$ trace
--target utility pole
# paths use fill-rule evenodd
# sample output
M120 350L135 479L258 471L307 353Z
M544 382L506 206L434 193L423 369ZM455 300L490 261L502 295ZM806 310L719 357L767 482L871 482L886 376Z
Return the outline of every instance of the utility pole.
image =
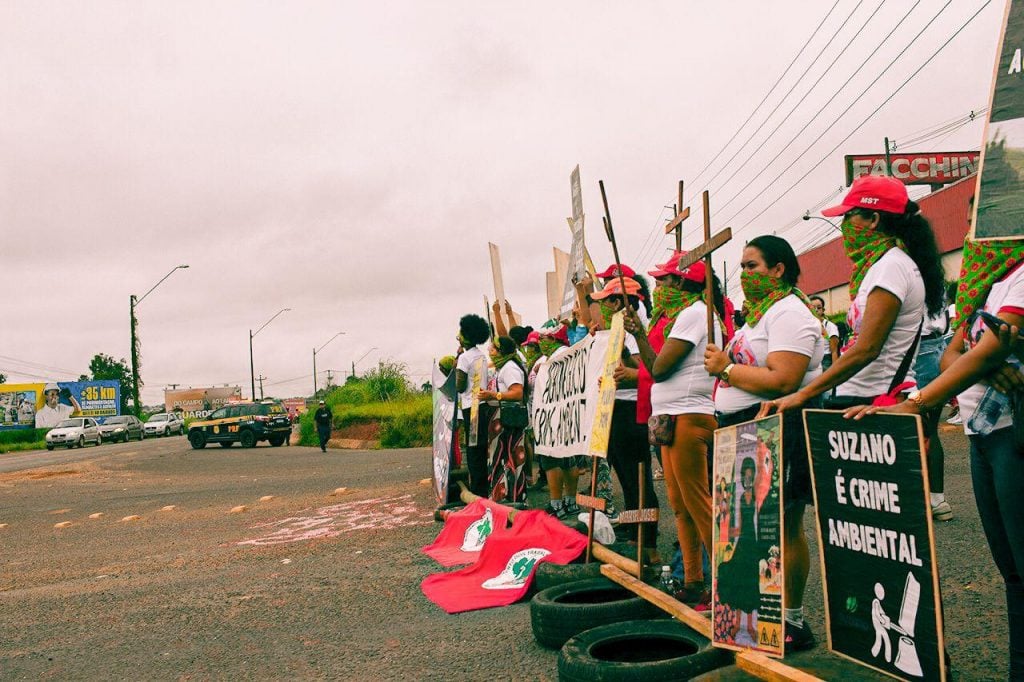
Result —
M313 371L314 389L313 396L316 397L317 391L317 381L316 358L317 353L319 352L336 338L341 335L345 335L345 331L340 331L318 348L313 348Z
M269 378L265 377L261 374L257 379L258 379L260 386L260 400L264 399L263 385L263 381Z
M141 412L139 402L139 380L138 353L139 347L137 335L137 319L135 313L136 299L135 295L130 295L130 352L132 376L131 396L132 398L133 412L136 417L141 417Z
M170 385L169 383L170 390L175 390L178 388L179 384L175 383L171 383Z
M250 369L252 398L255 402L255 380L252 339L258 334L278 316L285 312L291 311L291 308L286 308L277 312L254 332L250 328L249 333Z

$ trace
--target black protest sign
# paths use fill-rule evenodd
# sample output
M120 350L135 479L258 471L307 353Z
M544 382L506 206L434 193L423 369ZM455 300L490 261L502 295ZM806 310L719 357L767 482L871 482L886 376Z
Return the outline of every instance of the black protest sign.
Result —
M840 411L806 410L804 416L813 479L817 527L822 565L829 647L834 652L889 675L906 680L945 680L937 574L920 417L908 415L870 415L858 421L844 419Z
M1024 238L1024 168L1021 163L1021 156L1024 151L1024 59L1024 2L1007 2L1007 4L994 77L982 159L973 226L975 238Z

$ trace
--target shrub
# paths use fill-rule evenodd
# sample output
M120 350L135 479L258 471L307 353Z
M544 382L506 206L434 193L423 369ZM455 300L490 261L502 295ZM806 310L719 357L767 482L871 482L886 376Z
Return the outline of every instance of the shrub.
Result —
M30 443L38 443L45 441L45 435L49 429L43 429L21 428L0 431L0 446L11 444Z

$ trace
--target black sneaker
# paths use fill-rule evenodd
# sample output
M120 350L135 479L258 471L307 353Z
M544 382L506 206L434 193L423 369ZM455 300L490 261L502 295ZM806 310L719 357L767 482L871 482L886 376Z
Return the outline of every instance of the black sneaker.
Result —
M788 653L808 650L816 646L816 641L814 636L805 620L802 625L798 626L788 622L785 625L785 652Z
M549 500L544 510L548 514L554 516L561 519L563 511L561 507L555 508Z
M564 515L567 517L573 518L577 516L580 511L578 504L574 501L565 502L563 499L563 503L562 507L564 511Z

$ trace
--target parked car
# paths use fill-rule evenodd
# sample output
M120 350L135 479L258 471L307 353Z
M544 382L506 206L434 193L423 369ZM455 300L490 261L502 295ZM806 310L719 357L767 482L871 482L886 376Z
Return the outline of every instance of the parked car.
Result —
M142 422L133 415L121 415L107 418L104 423L99 426L100 434L105 440L126 442L132 439L142 440L144 437L144 431Z
M190 443L194 449L203 449L208 442L218 442L223 447L229 447L238 441L245 448L253 447L260 441L266 440L274 447L280 447L291 434L291 423L286 410L278 403L268 401L261 403L244 403L225 406L215 411L206 419L193 421L190 425L188 435Z
M151 435L158 436L168 436L174 433L181 436L184 432L184 423L176 413L159 413L151 416L144 425L144 433L147 437Z
M76 447L84 447L86 442L92 442L99 446L103 441L97 423L94 419L86 417L79 417L62 420L46 434L45 439L47 449L52 450L60 444L69 448Z

